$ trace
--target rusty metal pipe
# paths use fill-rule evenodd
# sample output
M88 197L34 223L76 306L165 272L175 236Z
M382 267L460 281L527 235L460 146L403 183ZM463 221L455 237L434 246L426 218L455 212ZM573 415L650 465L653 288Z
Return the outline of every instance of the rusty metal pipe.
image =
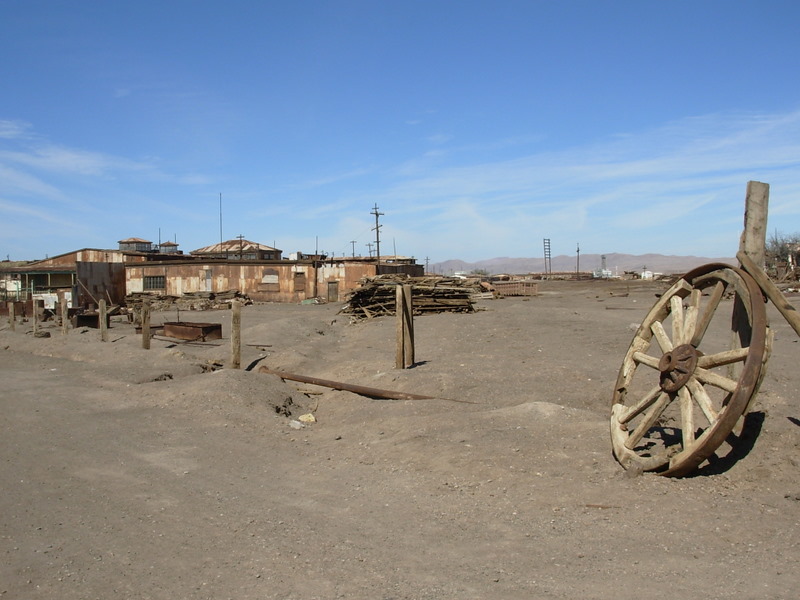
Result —
M373 398L385 399L408 400L436 399L434 396L412 394L403 392L392 391L358 385L339 382L307 376L272 370L265 366L261 366L257 372L275 375L282 379L312 384L337 390L349 391L361 395Z

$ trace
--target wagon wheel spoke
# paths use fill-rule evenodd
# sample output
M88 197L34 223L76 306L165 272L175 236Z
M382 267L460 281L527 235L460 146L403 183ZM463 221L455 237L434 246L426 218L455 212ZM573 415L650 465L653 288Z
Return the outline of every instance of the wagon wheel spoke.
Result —
M737 389L738 385L737 381L724 376L712 371L698 367L695 371L695 377L702 383L710 385L723 390L732 394Z
M749 351L749 347L745 348L738 348L714 354L703 356L698 359L698 366L707 369L727 365L738 362L744 362L748 355Z
M688 448L695 442L694 410L692 397L688 389L684 385L678 392L681 415L682 440L684 449Z
M614 454L624 467L637 464L643 469L659 471L666 475L683 475L700 465L715 452L732 430L758 388L762 368L768 355L766 314L760 289L747 273L727 265L711 264L687 273L658 300L639 327L621 367L614 392L611 420L611 435Z
M652 405L659 398L662 393L661 386L655 386L638 402L619 416L620 423L626 424Z
M671 398L668 394L661 392L641 422L631 434L625 444L628 449L633 449L641 440L647 432L656 422L663 413L670 402Z
M650 327L651 330L662 352L670 352L673 348L673 343L669 338L661 321L655 321Z
M681 345L683 339L684 313L682 297L674 296L670 300L672 319L672 335L673 345Z
M658 369L659 363L659 358L657 358L642 352L635 352L633 355L633 359L636 363L645 365L650 367L654 369Z
M718 411L713 407L713 402L703 386L695 377L689 379L686 385L695 401L706 418L709 424L715 423L719 416Z
M683 330L683 334L682 343L691 343L696 330L702 296L702 291L698 289L693 289L690 295L690 300L685 312Z
M718 307L727 286L725 282L719 281L715 284L708 302L707 303L702 317L698 319L691 339L689 343L696 347L699 345Z

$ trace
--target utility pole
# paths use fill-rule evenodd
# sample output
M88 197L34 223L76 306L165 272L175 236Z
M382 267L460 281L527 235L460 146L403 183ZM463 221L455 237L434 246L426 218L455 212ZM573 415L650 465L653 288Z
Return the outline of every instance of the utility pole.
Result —
M577 258L576 275L577 279L580 279L580 247L578 242L577 249Z
M352 246L352 257L355 257L355 247L356 241L354 240L350 241L350 242Z
M379 274L380 258L380 227L383 227L379 223L379 216L383 216L385 213L378 212L378 208L377 204L375 204L371 213L375 216L375 228L373 229L376 233L376 260L377 258L376 274Z
M239 260L243 260L243 243L244 237L241 233L237 238L240 242L240 249Z
M368 247L369 256L371 259L372 255L373 257L372 250L374 244L371 242L369 242L365 245Z

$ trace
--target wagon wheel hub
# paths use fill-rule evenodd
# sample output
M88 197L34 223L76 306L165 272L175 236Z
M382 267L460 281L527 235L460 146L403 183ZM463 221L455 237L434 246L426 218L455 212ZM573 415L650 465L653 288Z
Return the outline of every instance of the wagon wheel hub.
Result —
M660 386L663 391L671 394L676 392L687 383L694 372L697 365L699 353L696 348L689 344L683 344L668 352L664 353L659 362L658 366L660 373Z

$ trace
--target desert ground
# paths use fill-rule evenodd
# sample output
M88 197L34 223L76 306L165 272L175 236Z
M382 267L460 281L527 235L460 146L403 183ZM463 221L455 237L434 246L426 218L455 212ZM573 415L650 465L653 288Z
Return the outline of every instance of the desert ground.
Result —
M771 306L769 311L775 342L766 377L752 409L753 446L739 459L679 480L624 471L611 455L608 421L613 384L635 329L666 285L652 282L542 282L538 297L479 300L475 314L428 314L415 318L416 366L395 370L395 321L390 317L352 323L340 304L244 306L242 313L242 370L229 369L231 311L181 312L180 320L223 323L223 340L187 343L156 337L147 351L129 322L115 318L105 344L96 329L72 329L66 337L50 322L51 338L33 337L30 323L0 324L0 483L0 598L112 599L470 599L797 598L800 576L800 339ZM380 400L258 373L262 367L435 398L420 400ZM154 323L177 319L175 310L154 313Z

